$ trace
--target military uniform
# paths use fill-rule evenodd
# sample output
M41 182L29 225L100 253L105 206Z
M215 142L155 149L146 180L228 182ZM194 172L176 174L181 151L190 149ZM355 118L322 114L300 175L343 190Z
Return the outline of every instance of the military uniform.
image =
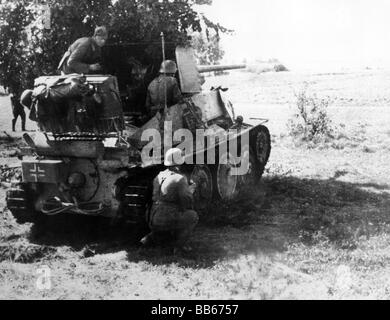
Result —
M148 89L146 101L146 108L147 112L150 117L155 117L156 113L163 110L165 106L165 95L166 97L167 107L173 106L178 103L181 99L182 95L177 81L175 77L162 74L152 81L149 86Z
M20 102L15 96L11 96L11 101L13 116L14 117L12 120L12 130L15 131L15 128L16 122L19 116L20 116L22 124L22 131L25 131L26 114L25 113L24 108Z
M152 234L166 232L174 232L176 244L180 246L183 245L198 222L198 216L196 212L191 210L193 203L193 195L191 191L186 176L169 169L162 172L154 179L153 186L153 205L151 210L150 223Z
M79 74L87 74L91 73L90 68L90 64L95 64L100 62L102 58L102 52L100 47L94 42L93 38L89 37L85 37L77 40L70 46L68 50L64 55L60 63L58 68L66 74L78 73Z

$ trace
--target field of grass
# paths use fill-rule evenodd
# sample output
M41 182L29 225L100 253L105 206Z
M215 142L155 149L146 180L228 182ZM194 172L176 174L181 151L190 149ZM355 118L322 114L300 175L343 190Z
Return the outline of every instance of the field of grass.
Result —
M390 132L389 125L390 73L369 70L361 73L327 74L271 73L257 74L238 72L215 78L208 78L205 87L220 84L229 88L228 94L236 107L236 113L243 115L248 122L257 122L250 117L269 118L268 126L272 134L273 149L264 177L258 188L245 201L216 206L208 214L203 216L191 241L194 248L193 254L173 256L165 248L139 249L136 243L142 233L130 225L109 229L87 219L63 221L49 232L42 235L29 225L18 225L4 207L5 188L0 189L0 299L18 298L61 299L322 299L390 299L390 291L390 174ZM306 86L320 97L331 99L330 117L342 129L336 137L319 144L309 144L296 141L287 134L286 122L295 111L295 92ZM1 140L0 164L19 162L12 152L18 141ZM51 290L38 290L36 283L39 276L37 269L47 265L51 271ZM0 118L1 132L8 129L2 125L9 123L8 115L5 111ZM0 100L1 107L6 109L10 106Z

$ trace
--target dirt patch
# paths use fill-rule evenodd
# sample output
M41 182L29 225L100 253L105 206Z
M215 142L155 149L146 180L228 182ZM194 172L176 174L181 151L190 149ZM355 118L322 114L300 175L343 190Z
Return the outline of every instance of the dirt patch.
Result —
M56 248L45 246L40 246L31 244L11 243L5 244L0 244L0 262L6 261L20 263L31 263L38 262L45 258L48 259L53 258L53 257L57 251Z
M0 131L0 150L5 149L11 149L19 146L23 144L23 141L21 137L12 135L4 131L1 133Z
M11 186L11 182L14 181L21 181L22 175L21 168L18 166L9 167L8 165L0 165L0 183L1 187L5 188L9 188Z

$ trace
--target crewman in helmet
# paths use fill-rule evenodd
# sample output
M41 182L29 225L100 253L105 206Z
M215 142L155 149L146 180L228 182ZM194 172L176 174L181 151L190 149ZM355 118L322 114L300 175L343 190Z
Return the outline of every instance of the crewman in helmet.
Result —
M157 244L168 236L173 236L174 251L180 250L187 251L192 250L187 246L185 246L186 242L194 229L198 222L198 214L192 209L193 205L193 196L196 186L195 184L189 184L187 178L181 171L181 166L184 162L184 157L181 150L176 147L167 151L165 156L164 165L168 168L162 172L153 180L153 204L150 215L149 224L151 232L140 241L144 245Z
M175 77L177 71L177 67L175 62L170 60L166 60L162 62L159 76L152 81L149 86L147 93L146 104L145 104L147 113L150 118L154 117L158 113L162 113L164 109L166 103L167 108L168 108L176 104L181 100L182 96L178 83Z
M101 49L105 44L108 37L108 33L106 27L102 26L96 28L93 37L86 37L78 39L72 44L64 55L59 64L58 69L59 70L66 74L78 73L79 74L92 74L97 72L101 72L102 68L100 64L102 57L102 53Z

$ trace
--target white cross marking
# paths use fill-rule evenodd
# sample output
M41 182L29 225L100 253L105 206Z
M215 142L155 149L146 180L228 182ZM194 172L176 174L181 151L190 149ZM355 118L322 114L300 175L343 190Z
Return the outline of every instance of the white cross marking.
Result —
M39 164L34 164L34 165L33 169L30 169L30 175L35 178L35 182L38 182L39 177L45 177L45 170L43 170L39 168Z

